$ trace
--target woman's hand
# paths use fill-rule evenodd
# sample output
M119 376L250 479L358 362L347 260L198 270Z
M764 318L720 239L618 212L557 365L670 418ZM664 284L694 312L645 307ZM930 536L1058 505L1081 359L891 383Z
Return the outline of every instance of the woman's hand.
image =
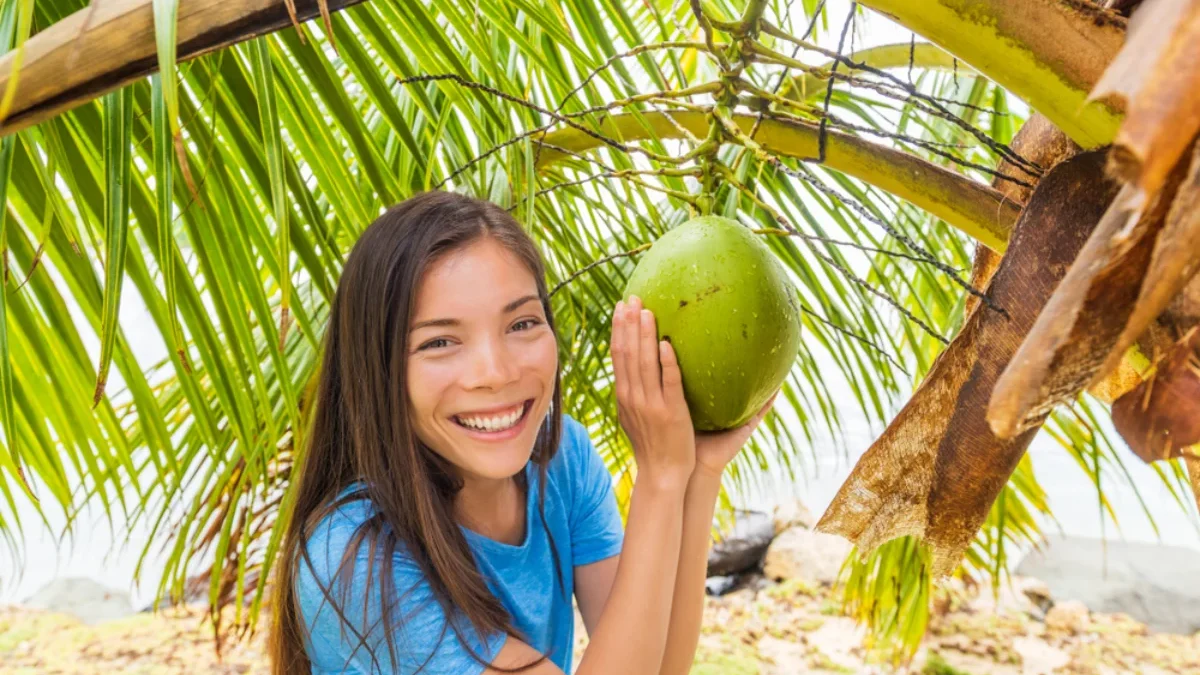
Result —
M719 478L726 467L743 447L755 429L770 409L778 393L778 389L754 417L739 427L719 432L696 432L695 445L697 454L695 472L714 478Z
M688 482L696 463L696 443L689 411L684 398L681 375L674 351L669 342L658 340L655 322L652 312L643 308L639 298L631 296L629 303L619 302L614 310L611 343L619 421L632 444L639 475L661 486L680 487Z

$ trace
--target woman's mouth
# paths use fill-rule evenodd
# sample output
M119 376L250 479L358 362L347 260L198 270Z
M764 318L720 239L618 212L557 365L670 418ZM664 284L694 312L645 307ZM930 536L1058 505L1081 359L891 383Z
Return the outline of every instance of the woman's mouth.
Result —
M529 399L507 411L483 415L452 415L453 422L470 435L485 440L504 440L518 435L524 427L525 422L532 407L533 399Z

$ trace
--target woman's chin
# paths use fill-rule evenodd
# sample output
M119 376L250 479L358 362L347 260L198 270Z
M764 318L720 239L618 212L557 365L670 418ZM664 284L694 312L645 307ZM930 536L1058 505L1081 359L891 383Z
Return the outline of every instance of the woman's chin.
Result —
M515 453L511 454L506 453L493 455L485 458L481 458L465 468L476 480L495 481L511 479L520 474L527 465L532 453L526 452L519 454Z
M492 480L512 478L523 470L531 458L533 449L533 441L527 441L520 435L503 442L482 442L467 433L457 454L465 461L466 466L459 467L479 478Z

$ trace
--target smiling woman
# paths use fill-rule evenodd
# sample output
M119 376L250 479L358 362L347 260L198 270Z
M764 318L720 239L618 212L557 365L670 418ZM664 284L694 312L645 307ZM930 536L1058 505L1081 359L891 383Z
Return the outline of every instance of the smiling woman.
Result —
M416 431L445 459L459 468L463 480L482 484L515 475L525 463L541 427L527 421L546 419L557 383L557 342L530 265L512 250L515 246L493 234L439 256L426 271L416 293L407 382Z
M632 445L638 470L624 532L608 472L582 424L562 412L557 340L542 260L528 235L506 211L490 203L447 192L428 192L392 207L365 230L347 260L330 313L318 391L277 578L270 649L275 673L390 673L571 672L575 599L591 639L577 672L680 673L689 669L698 639L709 529L722 473L771 405L741 428L697 438L683 394L680 372L671 345L657 341L653 315L634 297L616 307L611 340L619 419Z

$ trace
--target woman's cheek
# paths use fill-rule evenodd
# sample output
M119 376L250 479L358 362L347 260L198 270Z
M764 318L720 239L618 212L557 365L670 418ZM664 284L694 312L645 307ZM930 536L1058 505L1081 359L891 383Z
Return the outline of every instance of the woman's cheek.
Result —
M409 362L407 382L413 407L422 415L428 415L433 413L441 393L444 389L447 370L445 364L440 364L428 359L414 358Z
M544 377L548 375L551 381L558 367L558 357L557 342L554 336L549 330L535 342L536 348L532 351L533 365Z

